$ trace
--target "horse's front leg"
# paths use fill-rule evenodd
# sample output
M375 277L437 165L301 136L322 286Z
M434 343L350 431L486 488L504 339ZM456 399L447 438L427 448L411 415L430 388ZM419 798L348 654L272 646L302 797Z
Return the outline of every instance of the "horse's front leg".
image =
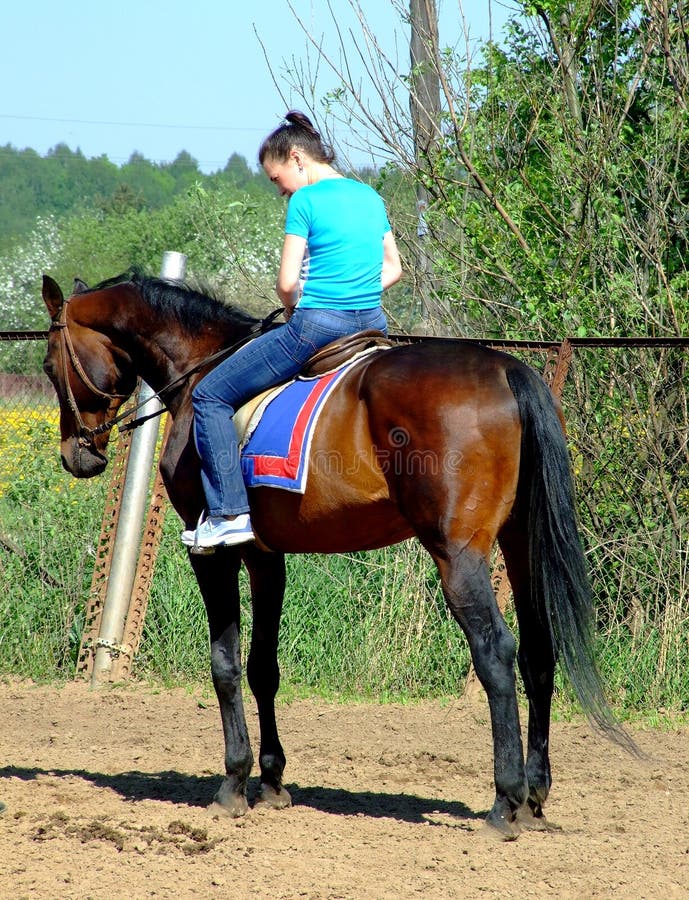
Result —
M241 686L242 671L239 640L240 612L238 575L240 564L240 557L238 551L227 548L206 556L190 554L190 560L197 579L205 605L209 624L212 678L219 704L225 741L225 776L214 798L213 807L232 817L244 816L248 808L246 792L253 759L245 718Z
M279 739L275 715L275 701L280 677L277 654L280 619L285 588L285 562L283 554L264 552L253 545L243 549L243 557L249 573L251 586L253 614L252 638L247 667L248 682L257 702L260 728L260 746L259 759L261 778L261 787L258 801L274 808L284 808L291 805L291 797L282 784L282 779L286 761L282 746Z

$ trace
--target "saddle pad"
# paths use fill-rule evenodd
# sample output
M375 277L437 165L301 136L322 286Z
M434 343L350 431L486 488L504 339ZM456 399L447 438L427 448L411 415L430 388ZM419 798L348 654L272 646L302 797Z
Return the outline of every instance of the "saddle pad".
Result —
M251 417L241 452L242 473L246 487L269 486L304 494L308 474L309 452L314 427L329 395L353 363L319 378L297 379L267 393Z

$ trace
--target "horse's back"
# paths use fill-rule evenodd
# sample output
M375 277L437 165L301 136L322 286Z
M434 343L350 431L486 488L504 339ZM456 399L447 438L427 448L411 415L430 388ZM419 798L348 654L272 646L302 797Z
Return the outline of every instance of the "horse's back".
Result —
M477 388L496 390L502 384L510 394L505 373L512 366L523 366L514 357L477 343L447 339L434 338L427 340L398 346L389 351L374 355L361 370L363 380L368 384L385 381L386 387L406 382L406 386L413 385L415 390L425 387L433 387L433 395L427 400L442 399L449 393L453 403L462 402L464 392L472 401Z

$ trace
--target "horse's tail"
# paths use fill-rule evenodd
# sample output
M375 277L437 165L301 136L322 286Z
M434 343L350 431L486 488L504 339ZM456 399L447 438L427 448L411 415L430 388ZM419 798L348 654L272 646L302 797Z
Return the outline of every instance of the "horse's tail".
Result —
M616 721L604 695L603 684L595 661L593 645L594 608L585 558L577 523L575 498L568 451L563 428L552 393L538 375L526 366L517 365L507 369L507 379L518 405L522 427L522 450L517 503L526 507L529 538L529 565L531 576L531 598L541 622L546 622L554 650L587 717L607 736L633 752L638 752L632 740Z

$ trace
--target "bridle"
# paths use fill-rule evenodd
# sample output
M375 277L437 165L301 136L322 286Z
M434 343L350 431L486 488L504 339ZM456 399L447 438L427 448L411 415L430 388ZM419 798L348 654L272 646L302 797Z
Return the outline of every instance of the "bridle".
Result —
M162 404L156 411L128 422L119 429L123 431L134 429L149 419L161 415L165 408L163 397L205 367L228 356L255 336L264 332L280 314L284 313L284 307L277 308L251 328L245 336L234 344L208 356L199 363L175 378L162 388L134 406L93 428L87 427L79 410L69 378L68 360L85 387L95 395L112 403L126 400L133 392L126 393L106 392L96 386L86 372L75 350L67 321L67 307L72 297L64 300L57 319L52 322L50 331L55 330L58 336L60 374L63 382L67 405L75 420L78 428L78 437L77 444L79 449L93 446L95 437L108 432L114 427L133 415L143 406L158 398Z
M112 403L118 400L125 400L131 393L106 392L97 387L87 374L76 352L69 329L67 321L67 308L71 298L67 298L62 305L57 319L52 322L50 331L55 330L58 336L59 360L59 367L67 404L76 422L78 429L78 447L86 447L92 445L99 429L89 429L86 425L79 410L69 377L68 361L86 388L95 395Z

